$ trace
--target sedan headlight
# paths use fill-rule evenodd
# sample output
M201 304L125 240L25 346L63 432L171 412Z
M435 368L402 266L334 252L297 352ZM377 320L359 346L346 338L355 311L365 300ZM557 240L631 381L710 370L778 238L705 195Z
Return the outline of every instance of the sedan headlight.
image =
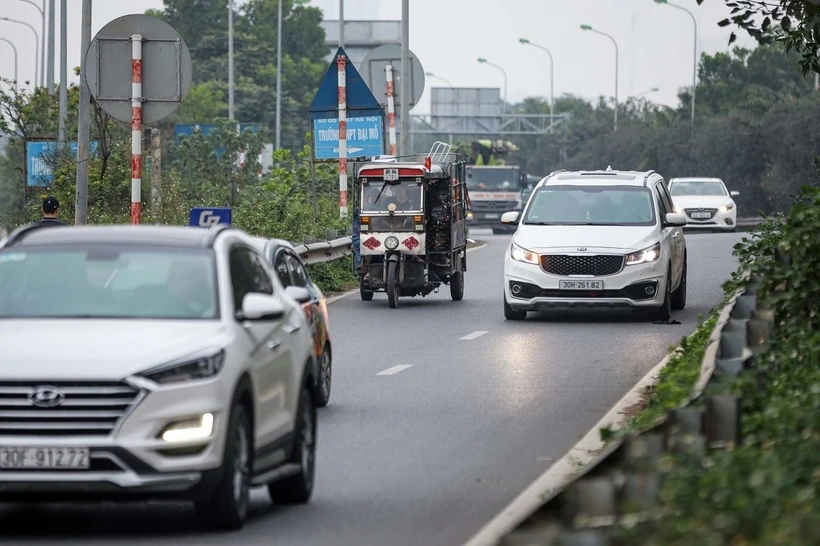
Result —
M724 213L733 210L735 206L733 202L728 204L720 207L720 212Z
M658 260L660 256L660 243L657 243L651 247L626 255L626 265L635 265L645 263L650 263Z
M535 265L539 265L539 255L531 251L525 249L519 246L512 242L511 249L511 256L514 260Z
M684 209L680 206L679 205L675 205L674 208L674 212L680 214L684 213Z
M160 384L176 383L209 378L218 374L224 366L225 358L225 353L224 349L210 355L159 366L138 375Z

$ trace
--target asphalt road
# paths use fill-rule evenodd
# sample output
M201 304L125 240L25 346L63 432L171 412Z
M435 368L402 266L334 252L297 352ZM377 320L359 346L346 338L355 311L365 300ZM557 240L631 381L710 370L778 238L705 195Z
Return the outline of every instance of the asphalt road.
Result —
M695 328L698 315L705 315L720 299L722 285L736 265L730 250L741 235L686 234L690 255L688 306L673 316L680 325L658 325L623 314L568 314L513 323L504 321L501 304L503 256L509 236L482 236L490 244L469 254L465 300L452 303L447 289L426 298L402 299L400 309L390 310L383 294L363 303L355 294L331 304L330 318L335 344L334 386L329 407L319 411L317 483L313 501L304 507L272 508L264 492L255 492L253 518L241 532L209 536L198 529L193 510L183 505L72 506L56 505L0 507L0 532L4 544L68 544L237 545L460 546L571 447L644 375L664 357L670 347Z

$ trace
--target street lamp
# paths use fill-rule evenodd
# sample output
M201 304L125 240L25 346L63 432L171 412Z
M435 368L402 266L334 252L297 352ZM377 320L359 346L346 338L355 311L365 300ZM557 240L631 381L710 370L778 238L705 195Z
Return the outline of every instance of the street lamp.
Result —
M552 54L546 47L533 43L528 39L524 38L520 38L519 41L522 44L531 46L542 50L546 52L550 59L550 113L551 119L550 123L552 126L552 117L554 114L554 63Z
M277 43L277 53L276 100L275 123L275 149L281 149L281 79L282 47L282 31L283 27L282 0L278 0L278 20ZM309 3L311 0L295 0L294 5L303 5Z
M487 59L483 58L478 58L477 61L482 64L486 64L495 68L501 71L504 77L504 89L503 102L502 113L506 115L507 95L507 75L505 70L501 67L488 61Z
M228 91L229 97L228 102L229 118L232 122L234 119L234 27L233 21L234 7L234 0L229 0L228 29Z
M646 95L650 93L658 92L659 90L659 88L658 87L654 87L646 91L640 93L636 95L636 97L640 97Z
M614 121L614 131L617 131L618 117L618 87L619 65L619 54L617 42L612 36L601 31L596 30L591 26L583 23L580 28L585 31L590 31L609 38L613 43L615 47L615 98Z
M34 79L35 87L37 86L38 73L37 66L38 59L40 55L39 51L40 47L40 39L38 34L36 30L33 26L28 23L18 20L6 17L0 17L0 20L18 24L24 25L31 29L35 36L35 75Z
M691 110L691 117L692 129L694 132L695 114L695 102L697 79L698 55L697 57L698 29L697 20L691 11L683 7L665 0L653 0L658 4L664 4L675 8L685 12L690 16L693 22L694 28L693 74L693 76Z
M433 78L440 80L445 83L450 87L452 87L452 85L449 81L442 77L438 76L431 72L425 72L425 76Z
M46 18L44 10L46 0L43 0L43 9L41 7L31 0L18 0L27 3L35 7L40 12L42 23L41 37L42 43L42 48L40 54L40 86L44 85L45 75L45 44Z
M7 43L11 46L14 52L14 71L15 89L18 89L18 53L16 48L14 44L9 40L0 36L0 41Z

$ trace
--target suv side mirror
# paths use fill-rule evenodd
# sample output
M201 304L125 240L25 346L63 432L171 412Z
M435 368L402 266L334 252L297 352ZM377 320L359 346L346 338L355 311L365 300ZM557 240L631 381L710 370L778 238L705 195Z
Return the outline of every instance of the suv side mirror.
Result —
M285 294L301 304L306 303L311 300L311 296L309 292L306 288L293 285L291 285L285 288Z
M732 197L736 197L740 195L740 192L738 191L730 191L730 196Z
M284 316L285 310L277 298L271 295L259 293L249 293L244 296L241 312L238 317L241 320L254 321L269 321L276 320Z
M681 213L667 213L665 217L665 223L667 226L678 227L683 227L687 225L687 221L685 215Z
M510 225L511 224L517 224L519 219L520 214L519 211L510 211L503 214L501 218L501 223Z

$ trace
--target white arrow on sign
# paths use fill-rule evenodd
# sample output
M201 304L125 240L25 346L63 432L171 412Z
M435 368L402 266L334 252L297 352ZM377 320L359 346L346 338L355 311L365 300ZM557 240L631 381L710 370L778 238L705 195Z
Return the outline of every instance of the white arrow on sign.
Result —
M348 154L354 153L357 152L362 151L365 149L361 148L348 148ZM338 153L339 152L339 148L334 148L334 152Z

